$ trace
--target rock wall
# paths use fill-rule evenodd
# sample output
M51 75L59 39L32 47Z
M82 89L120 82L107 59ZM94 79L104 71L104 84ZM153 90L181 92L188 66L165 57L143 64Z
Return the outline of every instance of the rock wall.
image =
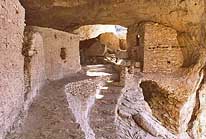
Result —
M206 88L205 80L199 91L197 96L195 97L199 97L196 101L199 99L199 103L197 104L199 104L198 108L199 106L199 111L198 110L197 110L193 112L197 112L198 111L198 113L194 114L193 117L197 116L196 117L196 118L193 122L192 132L193 138L198 138L196 139L200 138L202 139L206 138L206 119L205 121L206 113L206 93L205 88L206 90L205 86Z
M203 77L205 75L200 72L201 68L201 64L204 60L198 64L194 67L189 69L189 73L187 70L183 71L181 69L181 73L176 72L170 74L158 73L142 73L128 74L128 71L125 71L125 86L122 91L122 95L119 99L119 102L117 106L116 119L118 131L120 138L128 138L134 137L149 138L150 134L156 138L175 138L186 139L195 138L205 137L204 130L205 122L202 117L204 116L204 108L203 108L205 104L204 99L204 86L205 88Z
M161 73L157 74L144 74L143 77L141 85L145 99L150 106L152 110L153 114L162 124L163 125L172 132L178 134L184 134L188 128L188 124L191 118L192 112L195 104L194 103L194 96L197 90L200 81L198 72L196 72L193 68L193 73L189 74L179 75L175 73L165 75Z
M189 67L194 65L197 64L198 60L200 57L200 48L205 45L203 45L199 44L201 43L197 41L195 36L191 36L190 34L186 33L178 33L177 35L177 39L180 46L184 46L184 50L183 48L182 51L184 59L183 67ZM204 36L203 34L202 37Z
M52 80L60 79L71 74L78 72L81 68L80 62L79 47L79 40L78 36L64 32L52 29L47 28L35 27L30 27L28 28L34 32L39 32L41 35L43 39L44 50L46 67L45 67L47 79Z
M120 49L125 50L127 49L127 44L126 39L120 39Z
M121 92L122 94L118 100L118 104L116 108L116 120L115 120L117 128L117 132L119 137L119 139L130 139L134 138L149 139L176 139L176 136L173 134L167 129L154 117L152 112L149 106L144 99L144 96L141 89L139 85L141 77L140 73L139 75L138 73L138 78L134 78L133 74L128 74L128 72L126 69L125 80L125 85Z
M46 82L46 81L45 60L43 44L43 40L41 35L37 32L36 33L26 29L24 35L24 41L22 54L24 55L24 80L25 90L24 99L26 103L25 105L25 109L28 109L29 105L31 104L33 100L39 92L41 88Z
M64 30L68 30L74 27L91 24L117 24L127 26L137 23L148 21L158 22L159 23L164 24L182 32L190 32L190 27L197 25L199 26L205 9L205 5L204 0L189 0L185 1L177 0L158 0L154 1L140 0L132 0L128 1L122 0L123 1L117 0L107 1L85 0L74 1L70 0L66 1L65 0L45 1L44 2L40 1L26 0L21 0L24 5L28 11L27 18L27 22L31 25L38 25L56 28ZM71 4L75 2L75 5ZM200 32L201 28L198 29ZM49 14L51 16L46 16Z
M93 44L92 43L89 47L85 48L84 47L85 53L85 55L89 57L95 56L93 57L97 56L96 57L98 56L103 57L107 51L107 47L104 45L103 45L98 41L94 41Z
M144 31L142 37L144 37L144 39L142 43L144 46L144 64L143 71L146 72L172 72L176 71L183 65L184 59L182 51L186 46L181 46L178 44L176 31L170 28L157 24L150 23L146 23L144 26Z
M22 61L21 69L15 69L15 73L22 71L22 78L21 83L19 80L17 84L17 79L21 79L20 77L10 77L15 81L14 85L18 85L23 89L20 93L20 97L14 96L16 99L11 101L16 101L15 106L15 110L9 113L10 115L9 119L6 122L8 123L8 127L12 125L11 132L15 132L15 129L19 129L27 116L29 108L32 103L34 99L39 93L41 88L47 83L47 79L55 80L59 79L76 72L80 70L79 57L79 39L74 35L62 32L56 31L51 30L53 29L46 29L38 27L29 27L27 26L24 32L24 37L23 46L21 45L20 51L14 51L19 53L22 59L16 58ZM10 110L10 108L5 108L6 111ZM57 37L63 37L58 39ZM9 83L13 83L10 80ZM5 102L9 102L7 99ZM4 116L2 119L5 120ZM57 39L55 44L55 39ZM12 119L10 117L13 116Z
M1 0L0 3L0 47L0 103L0 139L4 138L6 132L8 131L18 115L23 104L24 98L23 96L24 92L23 88L24 84L24 74L23 69L24 61L23 57L21 53L22 49L23 36L24 26L24 9L20 4L18 0Z
M129 56L131 60L141 62L141 69L143 69L144 52L144 29L143 27L144 23L140 24L136 24L129 26L127 36L127 43Z

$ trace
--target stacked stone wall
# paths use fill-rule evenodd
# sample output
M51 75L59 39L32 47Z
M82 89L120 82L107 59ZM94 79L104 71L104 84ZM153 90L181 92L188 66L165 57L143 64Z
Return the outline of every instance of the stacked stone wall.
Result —
M66 76L68 76L79 71L81 68L80 62L79 47L79 37L73 34L68 33L52 29L47 28L35 27L29 27L32 31L40 33L43 39L43 43L45 59L45 67L47 79L52 80L60 79Z
M182 51L185 47L186 46L181 46L178 44L176 31L172 29L158 24L148 23L144 25L144 31L142 36L144 37L143 43L144 47L144 72L171 72L175 71L180 68L183 64L184 60L183 56Z

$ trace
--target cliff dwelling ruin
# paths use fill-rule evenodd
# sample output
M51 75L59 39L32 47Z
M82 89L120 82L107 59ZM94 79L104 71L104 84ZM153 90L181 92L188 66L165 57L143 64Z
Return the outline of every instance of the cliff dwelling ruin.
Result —
M76 0L0 0L0 139L206 139L206 0Z

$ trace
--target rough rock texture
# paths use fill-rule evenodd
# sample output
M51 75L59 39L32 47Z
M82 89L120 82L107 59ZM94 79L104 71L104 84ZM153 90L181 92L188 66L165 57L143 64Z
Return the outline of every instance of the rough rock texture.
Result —
M126 50L127 48L127 44L126 39L120 39L120 47L122 50Z
M76 118L76 122L80 124L81 129L84 131L86 139L95 139L95 135L92 129L89 124L90 120L90 118L89 117L92 106L95 102L95 95L99 93L101 85L102 86L103 86L105 81L109 79L110 78L106 76L104 77L98 77L86 79L80 81L69 83L69 84L65 86L65 91L67 95L67 99L71 109Z
M201 31L201 21L205 23L204 18L205 3L204 0L189 0L185 1L179 0L157 0L153 1L141 0L132 0L128 1L124 0L99 1L93 0L67 0L69 1L61 0L52 0L44 1L36 0L38 1L28 0L20 0L23 4L28 12L26 17L27 23L31 25L35 25L51 27L60 29L64 30L68 30L72 28L80 25L101 23L108 24L118 24L127 26L138 23L144 21L152 21L161 23L171 27L181 32L192 32L194 26L200 34Z
M144 23L139 23L141 24L135 24L128 27L127 38L127 45L129 56L129 57L131 60L141 62L141 68L143 69L144 53L144 29L143 27Z
M178 44L177 35L176 31L170 28L162 26L162 25L150 23L148 23L144 25L143 34L141 34L141 37L143 37L143 42L140 44L143 44L144 50L144 62L143 71L146 72L173 72L177 70L182 66L183 66L184 60L182 49L185 49L186 46L181 46Z
M108 48L114 51L120 49L120 40L115 34L111 33L104 33L100 35L99 38L99 39L101 43L102 44L106 45Z
M23 38L24 24L24 9L20 4L18 0L1 0L0 3L0 60L0 139L4 139L3 138L5 134L9 129L12 124L19 113L23 105L24 97L23 98L24 90L24 82L23 84L24 77L24 73L23 69L24 61L22 54L21 56Z
M142 83L143 92L145 96L145 99L148 103L153 111L154 116L163 123L163 125L171 130L171 131L180 133L185 132L188 127L187 123L188 124L192 114L193 105L192 100L189 99L197 90L200 80L198 75L199 74L194 72L192 75L187 75L187 74L182 76L172 75L159 75L161 74L153 75L144 75ZM152 83L147 83L143 81L154 81L159 85L157 86ZM143 85L144 83L148 85L146 89ZM151 90L147 93L148 89L153 89L152 93L151 94ZM149 96L148 97L148 93L150 92ZM157 93L153 93L153 91L155 92ZM161 111L158 110L161 109ZM186 104L186 109L185 107Z
M157 0L153 1L143 0L128 0L130 1L122 0L103 1L89 0L67 0L69 1L61 0L49 0L43 2L39 0L35 1L31 0L21 0L22 4L23 4L27 11L26 19L28 24L33 25L43 26L55 28L61 30L67 31L71 31L78 27L83 25L100 24L118 24L123 26L128 27L128 30L133 38L137 35L135 30L140 24L144 24L146 22L156 22L161 24L172 28L178 31L178 40L182 46L188 46L185 52L187 61L193 61L192 59L194 53L196 55L194 51L195 46L205 46L206 42L206 19L206 4L204 0ZM130 43L132 39L128 40L128 46L134 43ZM190 62L186 64L187 65L191 65Z
M140 87L139 88L138 83L140 78L135 79L132 74L126 74L126 81L124 89L122 91L122 95L120 96L116 110L116 118L117 132L120 139L124 138L125 139L139 138L144 139L160 139L158 138L172 139L177 138L173 134L169 132L166 128L161 125L161 123L152 116L151 110L146 102L145 100L144 102L144 97Z
M87 56L104 56L105 53L109 51L111 54L112 52L114 53L121 49L121 46L124 50L127 46L126 45L126 40L120 39L119 40L118 36L113 33L102 33L104 34L100 34L97 38L81 41L80 44L81 49L85 49L83 50L85 51Z
M86 41L81 44L81 45L84 50L85 57L86 56L90 57L93 56L104 56L107 51L107 46L101 44L101 42L97 39L91 39L93 40L88 40L88 42ZM88 46L84 44L87 44L85 43L89 44ZM90 42L92 43L89 43Z
M201 88L201 90L200 90L198 95L196 96L200 98L197 98L198 101L199 99L199 109L198 111L194 111L196 112L194 116L196 116L197 119L193 122L192 134L193 136L191 137L195 138L199 138L202 139L206 138L206 119L205 121L206 113L206 97L205 86L206 88L205 84L205 80L204 83Z
M196 136L201 136L202 130L204 130L204 126L202 126L198 122L201 116L197 116L197 112L202 110L198 108L198 101L204 103L201 99L197 99L198 90L201 88L203 79L203 73L199 74L202 68L202 66L205 60L202 61L200 60L197 65L187 71L180 70L179 73L175 72L171 74L163 74L137 73L133 73L137 77L133 77L133 75L127 76L126 73L125 82L126 86L125 87L126 90L122 92L122 97L120 97L119 104L117 107L119 109L123 108L124 109L121 113L117 111L117 121L120 133L120 138L121 136L125 137L124 134L128 131L131 135L126 134L126 136L135 136L139 137L143 136L143 133L140 133L134 129L127 127L133 123L129 123L133 120L132 119L128 120L132 113L137 113L132 116L137 125L138 125L152 135L159 138L159 135L164 138L173 138L167 136L172 133L178 136L178 138L184 139L189 138L199 138ZM145 107L143 104L147 102L148 103L147 107L149 106L152 112L153 117L151 117L145 113L150 111L147 109L145 111ZM143 95L144 100L141 100L141 96L133 97L135 94ZM155 122L153 124L153 120L158 121L159 125ZM168 132L164 131L166 126ZM162 133L170 133L167 135ZM145 114L150 117L145 117ZM119 116L125 119L119 118ZM155 117L158 120L154 120ZM204 125L204 121L201 123ZM201 129L199 131L196 129ZM158 126L154 126L157 124Z
M169 67L165 70L182 65L175 73L173 68L170 74L137 74L136 80L128 81L130 77L126 77L126 86L120 98L116 113L116 119L120 138L176 138L176 136L181 139L192 138L205 138L205 122L204 118L205 114L205 90L205 72L204 74L206 60L205 59L206 55L203 49L206 45L206 0L106 0L20 0L26 9L26 23L30 25L49 27L69 32L83 25L94 24L119 24L128 27L128 46L133 47L138 44L137 37L138 27L148 22L156 22L172 28L177 31L177 39L180 46L186 46L182 51L183 57L180 65L175 58L175 65ZM0 88L1 96L0 103L2 107L0 107L0 138L2 138L11 125L22 108L25 98L29 97L27 90L23 90L23 79L29 82L25 82L26 87L33 85L30 82L37 80L29 76L35 73L31 70L27 64L30 58L25 55L25 65L23 62L23 58L21 54L21 43L23 36L23 24L24 12L18 1L10 0L12 1L4 0L0 2L0 17L1 29L0 27L2 41L0 43L2 45L0 53L1 64L0 68L1 74ZM34 28L42 35L45 46L46 69L47 78L53 80L62 78L79 70L80 68L78 42L77 36L50 29ZM138 61L143 63L143 55L138 58L135 56L140 54L137 49L132 60ZM45 124L40 119L40 126L50 126L54 124ZM23 75L23 63L25 66L26 76ZM160 62L171 64L171 61L165 60ZM50 131L48 136L57 136ZM34 134L41 134L37 129ZM84 115L88 116L86 108ZM142 91L139 86L141 83ZM175 54L170 51L169 54ZM70 53L72 57L68 58ZM162 29L158 27L158 31ZM57 86L56 96L58 91ZM31 133L31 138L34 137ZM54 112L56 107L54 106Z
M131 47L129 48L133 47L137 47L137 42L138 44L137 39L138 34L142 39L143 37L143 33L144 29L143 31L144 28L142 28L142 24L135 24L133 25L132 25L128 27L127 38L127 43L128 47Z
M46 64L45 66L47 79L53 80L58 79L59 79L77 72L81 69L79 51L79 40L78 36L64 32L56 30L46 28L34 27L28 27L28 30L30 30L33 32L39 32L43 38L44 52Z

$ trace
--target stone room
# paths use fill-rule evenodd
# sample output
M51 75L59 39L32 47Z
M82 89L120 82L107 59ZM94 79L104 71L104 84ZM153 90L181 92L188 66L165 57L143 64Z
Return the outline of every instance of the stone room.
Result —
M0 0L0 139L206 139L206 0L76 0Z

